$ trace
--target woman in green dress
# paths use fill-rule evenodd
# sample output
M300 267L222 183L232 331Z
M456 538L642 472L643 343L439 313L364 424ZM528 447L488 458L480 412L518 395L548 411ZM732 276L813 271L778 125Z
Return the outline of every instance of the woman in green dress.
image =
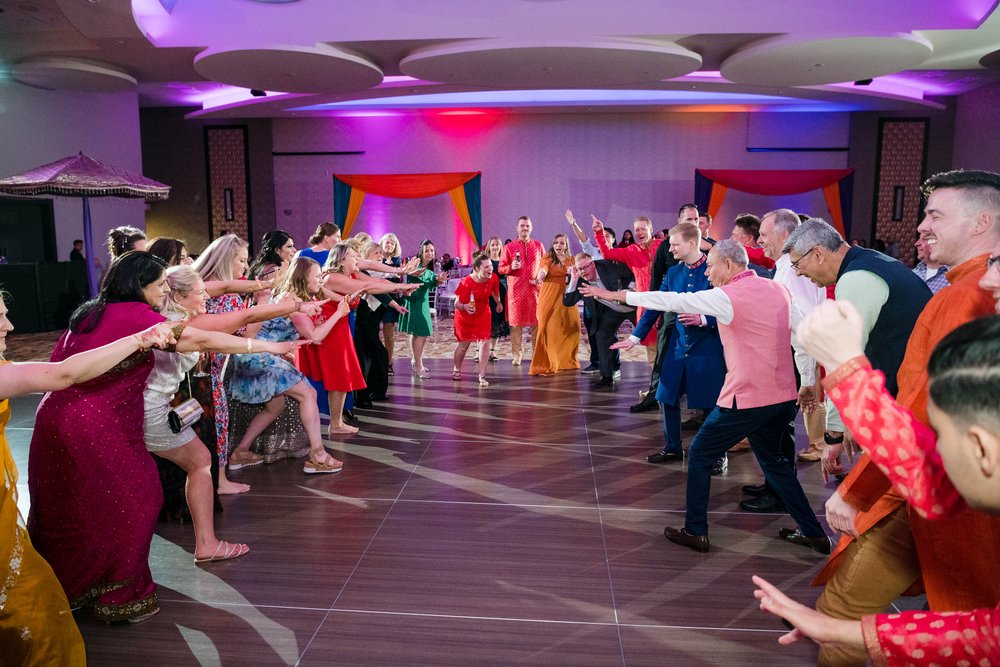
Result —
M429 292L447 279L447 274L435 275L433 268L436 256L435 247L430 240L425 240L420 244L418 256L423 272L416 276L407 276L407 282L421 282L421 286L406 297L408 312L401 315L397 330L411 335L412 371L415 378L429 378L429 371L423 364L423 352L428 338L432 332L432 323L429 302Z

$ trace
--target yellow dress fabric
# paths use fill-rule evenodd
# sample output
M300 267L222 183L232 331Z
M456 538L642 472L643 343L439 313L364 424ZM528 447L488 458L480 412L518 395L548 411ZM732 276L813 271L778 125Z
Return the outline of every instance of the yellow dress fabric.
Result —
M3 476L0 488L0 662L4 665L86 665L84 642L71 612L64 592L50 567L31 545L17 507L17 471L6 439L5 430L10 417L9 401L5 399L0 402L0 459Z
M565 307L562 301L569 266L574 262L573 258L568 258L562 263L555 263L546 255L540 265L548 272L541 286L537 308L538 331L529 373L533 375L547 375L567 370L580 369L578 357L580 341L580 316L577 306Z

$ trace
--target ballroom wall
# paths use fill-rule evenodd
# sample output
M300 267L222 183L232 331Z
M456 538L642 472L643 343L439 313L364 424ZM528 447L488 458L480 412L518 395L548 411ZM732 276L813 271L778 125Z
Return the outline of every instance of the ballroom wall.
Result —
M981 169L1000 172L1000 105L1000 83L995 83L959 96L956 107L956 120L954 138L954 164L956 168Z
M562 213L569 207L588 231L591 212L620 232L639 214L649 215L658 229L673 225L678 205L692 200L695 168L769 169L838 168L848 166L848 152L747 152L749 115L745 113L631 113L424 114L273 120L274 152L299 154L274 156L276 224L303 242L316 224L332 216L332 173L371 173L465 171L482 171L483 236L512 237L517 216L527 213L535 222L535 237L546 243L558 232L569 230ZM467 258L470 250L447 195L421 200L395 200L372 196L366 198L355 228L377 235L389 230L398 234L407 253L424 237L435 239L439 252L460 253ZM746 211L761 213L782 204L827 217L826 207L819 192L778 199L731 192L718 217L715 235L728 235L734 215ZM848 125L827 114L816 114L811 124L804 114L768 113L755 120L755 125L772 124L779 135L827 131L834 123L837 144L848 146Z
M41 90L7 81L0 81L0 177L12 175L83 151L87 156L136 172L141 172L142 162L139 134L138 98L136 93L81 93ZM122 225L144 228L145 203L141 201L110 198L91 198L91 212L95 245L102 244L111 228ZM55 198L54 203L57 255L60 260L67 260L74 238L83 238L81 201L77 198ZM107 253L105 249L97 255L106 264Z

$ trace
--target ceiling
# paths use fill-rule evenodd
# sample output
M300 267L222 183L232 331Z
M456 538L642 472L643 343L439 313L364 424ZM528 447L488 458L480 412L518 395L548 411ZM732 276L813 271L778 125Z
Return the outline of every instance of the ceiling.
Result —
M474 113L489 110L769 110L780 111L941 109L946 99L1000 79L1000 17L996 0L816 0L751 2L739 0L363 0L0 0L0 66L4 85L29 85L41 88L104 91L137 90L141 106L190 106L189 117L227 118L418 113L430 108Z

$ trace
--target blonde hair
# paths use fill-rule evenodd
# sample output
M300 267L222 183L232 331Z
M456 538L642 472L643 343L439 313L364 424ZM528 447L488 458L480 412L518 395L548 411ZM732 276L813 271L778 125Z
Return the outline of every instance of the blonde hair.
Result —
M201 254L192 266L200 275L203 280L215 280L228 281L239 277L233 275L233 264L236 256L239 251L248 247L248 243L232 233L220 237L211 243Z
M201 276L191 266L185 265L170 266L166 271L166 279L170 290L165 302L164 313L178 313L184 316L191 316L196 314L179 304L176 300L186 298L194 289L196 284L201 280Z
M369 234L365 232L359 232L353 236L351 240L356 240L363 244L369 241L373 241L373 237Z
M327 272L338 273L342 272L344 260L349 249L353 249L357 251L352 245L350 241L342 241L334 246L330 251L323 269Z
M377 250L384 253L382 246L377 242L372 240L365 243L361 248L360 257L363 259L370 259L372 254Z
M383 235L379 240L379 245L382 246L384 252L384 242L387 240L391 240L394 244L394 253L386 257L397 258L401 257L401 245L396 235L390 232Z
M700 228L696 224L688 222L683 222L676 225L668 231L669 236L679 235L684 242L700 242L701 238L701 233Z
M313 265L320 266L317 262L311 258L303 256L298 256L293 259L289 269L283 281L273 289L272 301L276 301L283 294L288 293L306 301L315 299L317 295L308 291L308 275Z
M503 243L501 239L497 236L493 236L488 239L484 248L484 254L493 259L490 253L490 246L493 241L497 241L498 251L498 255L497 259L499 259L503 251Z

